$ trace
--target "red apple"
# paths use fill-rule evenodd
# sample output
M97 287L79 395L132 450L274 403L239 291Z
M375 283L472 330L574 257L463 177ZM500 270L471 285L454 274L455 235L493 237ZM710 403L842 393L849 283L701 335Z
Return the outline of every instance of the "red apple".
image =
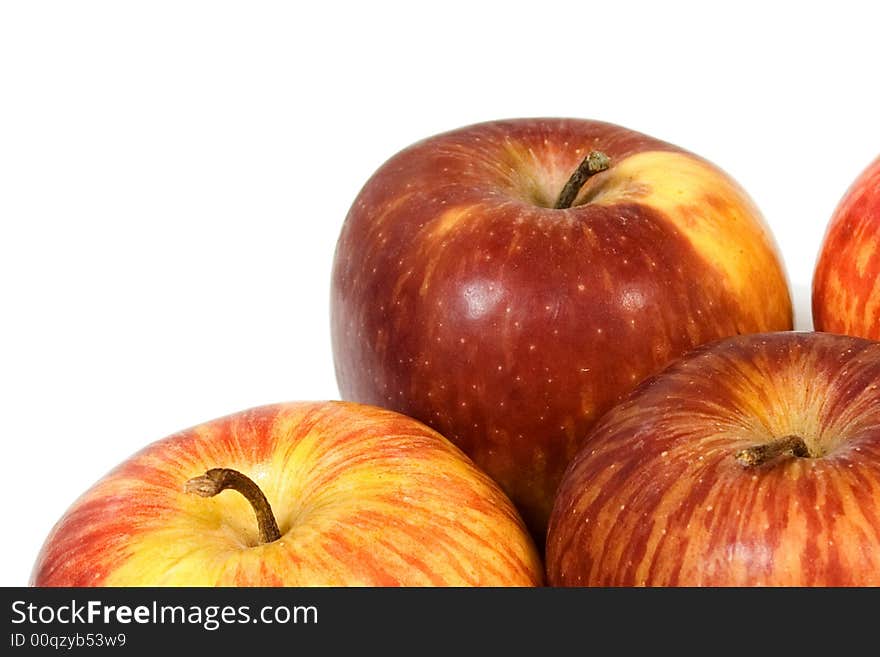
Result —
M445 438L413 419L382 409L341 402L285 403L252 409L197 426L154 443L116 468L78 499L51 531L34 568L31 583L37 586L154 586L461 585L528 586L542 583L542 567L531 539L512 505L495 483Z
M814 329L880 340L880 249L880 157L860 174L848 190L833 213L822 244L814 275L812 304Z
M833 334L785 332L732 338L699 348L641 386L594 427L564 476L551 518L546 551L547 574L550 585L579 586L878 586L880 581L880 343Z
M592 423L640 381L695 345L729 335L791 328L792 312L786 277L770 232L746 193L727 175L707 161L671 145L618 126L587 120L525 119L475 125L427 139L396 154L370 178L352 206L339 236L332 278L332 334L336 371L342 398L393 408L428 423L457 444L504 487L541 544L559 477ZM578 194L579 180L566 184L575 169L589 177ZM578 195L559 202L564 187ZM578 167L589 153L586 170Z

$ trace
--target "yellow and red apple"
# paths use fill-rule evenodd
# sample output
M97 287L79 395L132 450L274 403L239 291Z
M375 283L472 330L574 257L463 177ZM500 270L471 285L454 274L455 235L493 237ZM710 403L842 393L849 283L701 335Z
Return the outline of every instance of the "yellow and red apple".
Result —
M260 407L205 423L150 445L108 474L77 500L51 531L34 566L31 583L36 586L324 586L460 585L525 586L542 584L543 570L535 548L516 510L497 485L446 439L419 422L387 410L343 402L301 402Z
M698 348L643 384L595 425L565 474L551 517L546 552L547 581L553 586L880 586L880 342L823 333L781 332L732 338Z
M643 379L698 344L736 334L791 329L792 311L787 281L773 237L755 205L735 181L712 163L670 144L618 126L588 120L524 119L478 124L426 139L396 154L372 176L353 203L338 240L332 277L332 337L337 379L343 398L398 410L427 423L452 440L501 484L541 543L557 485L566 466L592 424Z
M814 326L816 330L880 340L880 247L880 158L861 172L840 201L833 214L825 234L814 274L812 305Z

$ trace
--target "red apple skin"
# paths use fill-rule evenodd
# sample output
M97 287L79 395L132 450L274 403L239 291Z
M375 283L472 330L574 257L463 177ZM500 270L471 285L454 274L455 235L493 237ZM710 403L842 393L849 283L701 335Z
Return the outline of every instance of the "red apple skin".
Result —
M822 244L813 279L812 309L814 326L816 330L880 340L880 248L880 158L876 158L857 178L840 201L830 221Z
M541 545L555 490L563 471L590 425L640 381L695 345L729 335L791 328L792 314L788 286L772 236L751 201L728 176L709 163L674 146L621 127L593 121L565 119L522 119L475 125L427 139L395 155L371 177L351 207L338 241L332 277L331 324L337 381L343 398L392 408L422 420L450 438L503 486ZM611 156L611 169L589 179L572 209L551 209L556 197L585 154L596 148Z
M644 383L594 427L564 476L551 518L546 549L547 582L557 586L880 586L880 343L824 333L785 332L732 338L699 348ZM741 450L789 435L801 436L810 450L810 458L783 454L760 465L744 466L734 456Z
M387 410L341 402L294 402L251 409L199 425L152 444L113 470L76 501L51 531L33 568L32 586L529 586L542 584L543 567L525 526L500 488L449 441L419 422ZM227 490L209 499L184 493L185 481L215 467L234 468L254 480L267 496L282 534L280 540L260 544L253 510L239 493Z

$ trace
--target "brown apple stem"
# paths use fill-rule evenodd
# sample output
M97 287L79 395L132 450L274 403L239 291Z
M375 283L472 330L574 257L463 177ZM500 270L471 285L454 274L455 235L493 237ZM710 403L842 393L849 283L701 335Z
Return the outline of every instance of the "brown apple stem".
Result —
M736 453L735 457L738 463L745 467L752 467L760 465L784 453L789 452L796 457L810 457L811 455L804 441L800 436L790 435L769 442L753 446L742 450Z
M185 484L184 489L186 493L198 495L202 497L212 497L227 489L235 490L244 496L250 503L255 513L259 529L261 543L268 543L278 540L281 536L276 520L266 496L256 483L248 477L234 469L222 468L209 469L204 475L189 479Z
M600 151L590 151L572 175L563 188L554 207L556 209L563 209L570 208L577 196L580 190L586 181L595 174L608 169L610 165L610 158L604 153Z

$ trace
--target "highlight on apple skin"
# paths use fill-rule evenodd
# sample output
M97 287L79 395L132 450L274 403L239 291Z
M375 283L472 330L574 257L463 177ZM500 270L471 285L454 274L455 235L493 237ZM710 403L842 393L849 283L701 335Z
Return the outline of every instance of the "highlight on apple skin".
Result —
M259 407L207 422L152 444L110 472L77 500L51 531L33 568L32 586L529 586L542 584L543 568L533 543L515 509L496 484L445 438L417 421L386 410L344 402L298 402ZM229 468L241 474L247 495L265 496L277 521L276 535L256 522L257 507L236 491L209 490L214 468Z
M822 243L813 279L812 309L814 326L816 330L880 340L880 249L880 156L856 178L834 211Z
M639 382L696 345L731 335L793 328L789 288L775 242L759 211L740 186L716 166L673 145L612 124L576 119L521 119L473 125L421 141L390 158L367 182L347 214L337 245L332 276L331 323L336 374L342 398L391 408L426 422L456 443L498 482L517 505L537 541L542 543L553 497L563 471L590 426ZM568 207L557 207L568 179L590 152L606 157Z
M732 338L698 348L643 384L595 426L564 476L551 518L546 554L548 584L558 586L880 586L880 343L824 333L785 332Z

